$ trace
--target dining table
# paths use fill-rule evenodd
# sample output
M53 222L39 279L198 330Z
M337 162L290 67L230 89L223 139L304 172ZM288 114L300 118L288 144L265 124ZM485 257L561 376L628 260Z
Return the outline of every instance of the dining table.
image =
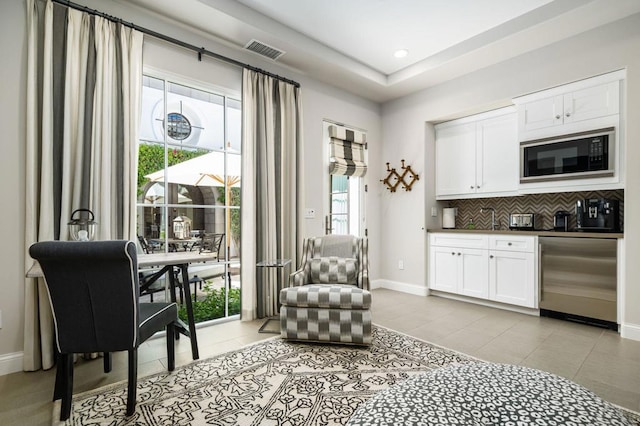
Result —
M216 253L202 253L185 251L187 252L154 253L150 254L138 254L137 258L138 268L151 267L159 269L146 278L140 289L141 294L149 286L163 275L167 274L169 279L171 299L176 303L176 278L173 272L175 267L181 270L183 286L185 307L187 312L187 324L178 318L178 331L191 339L192 359L197 360L199 356L193 307L190 289L188 271L189 264L194 263L198 263L217 260ZM36 260L27 272L26 276L29 278L41 278L44 276L41 268L38 262Z

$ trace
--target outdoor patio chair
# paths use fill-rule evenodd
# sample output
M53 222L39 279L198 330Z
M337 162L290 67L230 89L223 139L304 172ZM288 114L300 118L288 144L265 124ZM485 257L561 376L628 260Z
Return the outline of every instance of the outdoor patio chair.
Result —
M149 242L146 238L140 235L137 235L138 240L142 249L144 253L149 254L154 253L156 249L157 250L161 249L161 244Z
M220 261L223 257L221 252L223 245L225 234L221 233L204 233L202 236L198 246L200 253L205 252L216 253L218 261L219 259Z

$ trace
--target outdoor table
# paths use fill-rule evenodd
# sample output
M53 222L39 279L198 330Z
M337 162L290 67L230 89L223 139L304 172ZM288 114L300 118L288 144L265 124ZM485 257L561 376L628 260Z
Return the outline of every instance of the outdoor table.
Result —
M198 237L191 237L193 238L183 239L170 238L166 239L166 242L168 244L170 252L176 252L180 248L185 251L189 251L193 248L195 244L201 242L202 239ZM162 247L165 243L165 238L153 238L149 240L150 242L160 244Z

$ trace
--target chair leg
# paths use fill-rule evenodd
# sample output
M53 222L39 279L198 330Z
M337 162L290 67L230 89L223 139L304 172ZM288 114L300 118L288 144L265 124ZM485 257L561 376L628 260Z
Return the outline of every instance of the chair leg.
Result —
M136 402L137 374L137 349L134 348L128 351L128 388L127 403L126 416L128 417L134 414L135 410Z
M53 401L61 399L64 395L65 384L66 374L66 358L60 353L58 352L56 362L56 375L54 389Z
M166 343L167 347L168 367L169 372L175 370L175 325L172 321L172 323L168 324L166 328Z
M109 352L104 352L103 355L103 362L104 372L107 373L111 372L112 368L112 354Z
M73 380L73 354L60 354L59 360L63 371L63 375L61 388L54 392L54 401L56 392L62 392L61 399L62 397L61 406L60 420L63 421L67 420L70 416L72 402ZM58 374L56 380L56 388L58 385Z

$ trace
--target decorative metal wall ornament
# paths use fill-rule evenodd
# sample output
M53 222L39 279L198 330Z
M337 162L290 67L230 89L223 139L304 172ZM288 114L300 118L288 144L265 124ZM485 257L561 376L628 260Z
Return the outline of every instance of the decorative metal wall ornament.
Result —
M402 158L401 163L402 174L398 173L395 168L390 168L390 162L386 163L388 173L385 179L379 180L387 186L390 192L396 192L396 189L401 183L405 191L411 191L411 188L415 181L419 180L419 175L412 170L410 166L405 166L405 160Z

